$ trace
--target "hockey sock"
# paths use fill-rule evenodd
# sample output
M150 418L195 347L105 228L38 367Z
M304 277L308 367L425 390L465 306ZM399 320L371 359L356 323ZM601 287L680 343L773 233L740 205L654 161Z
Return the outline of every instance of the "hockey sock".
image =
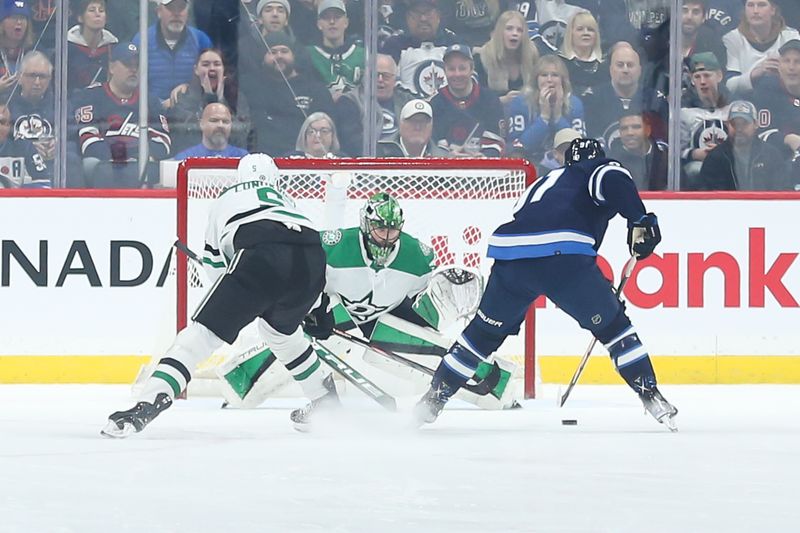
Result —
M637 394L656 386L656 378L648 352L639 339L632 325L627 328L604 345L608 350L618 372L626 382Z
M479 365L487 360L474 350L467 347L472 345L462 334L443 358L434 375L432 383L432 388L437 388L443 383L447 386L452 389L453 393L463 386L468 380L474 376Z
M142 401L153 402L157 394L163 392L174 398L185 390L192 376L192 372L200 362L207 358L223 344L222 340L202 324L193 322L177 334L173 344L167 351L156 367L152 375L145 384L140 397Z
M258 321L259 332L267 342L276 358L284 365L301 387L308 398L314 400L323 396L329 392L322 382L330 373L323 367L317 355L299 327L289 335L279 332L262 319Z

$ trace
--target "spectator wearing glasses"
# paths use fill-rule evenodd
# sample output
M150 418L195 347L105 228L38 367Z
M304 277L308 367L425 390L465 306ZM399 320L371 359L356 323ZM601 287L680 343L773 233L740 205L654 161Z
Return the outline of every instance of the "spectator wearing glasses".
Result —
M387 39L381 52L392 56L398 65L399 84L418 98L429 98L437 93L446 82L443 66L443 56L448 47L459 42L453 33L443 28L438 0L408 0L406 15L407 32Z
M24 139L32 142L38 153L48 166L48 177L52 178L54 164L56 139L55 134L55 108L53 92L50 87L53 74L53 66L46 55L37 51L27 52L23 59L19 76L19 86L9 102L9 109L14 119L13 130L12 134L14 139Z
M378 154L382 157L407 157L411 158L432 157L443 157L448 155L447 151L440 148L432 142L433 122L433 111L430 105L424 100L417 99L407 102L400 114L400 123L398 131L390 138L380 140L378 144Z
M753 102L759 111L760 137L789 156L794 157L800 154L800 40L790 40L779 49L778 77L765 76L756 81Z
M202 139L201 143L182 151L176 155L175 160L182 160L188 157L242 157L248 154L247 150L229 144L232 124L231 110L223 103L217 102L206 105L199 122L199 127L202 133Z
M12 124L12 117L8 108L4 105L0 105L0 188L50 188L52 172L34 147L31 142L25 139L14 139L11 134Z
M111 47L118 42L117 37L105 28L107 20L106 0L80 0L78 6L77 25L73 26L67 33L68 48L68 68L67 85L70 92L80 88L84 88L94 83L101 83L106 81L108 60Z
M505 149L506 122L502 105L497 96L474 80L474 65L470 48L465 45L456 44L449 47L444 55L445 73L447 77L447 86L443 87L431 100L431 106L436 120L433 125L433 138L439 147L446 149L451 157L472 157L482 155L488 157L501 157Z
M745 4L744 15L738 27L724 36L723 40L727 53L728 87L734 96L739 97L747 95L753 88L753 84L761 77L767 75L778 76L778 51L783 44L793 39L800 39L800 33L795 29L787 27L778 7L774 0L746 0Z
M479 83L495 92L505 107L515 98L533 87L535 78L534 69L539 56L536 46L528 39L525 19L519 11L506 11L500 15L490 38L486 44L476 50L474 55L475 69Z
M294 151L288 155L309 158L330 158L343 157L334 121L325 112L316 112L308 116L302 125L298 134Z
M588 12L578 12L570 18L566 28L565 36L561 50L561 58L565 62L574 94L580 98L584 98L594 93L596 87L608 82L609 78L608 67L603 61L603 56L598 24L594 16Z
M789 169L779 150L758 138L756 134L757 130L756 109L752 103L740 100L730 103L728 121L729 135L727 139L711 151L704 161L697 179L689 182L689 188L700 190L738 190L743 191L766 190L781 190L793 188L793 184L789 182Z
M189 0L157 0L156 14L159 21L148 29L148 81L150 93L161 101L166 102L175 87L191 80L195 63L201 51L213 47L210 38L202 31L188 25L189 7ZM141 38L137 34L132 42L138 47Z

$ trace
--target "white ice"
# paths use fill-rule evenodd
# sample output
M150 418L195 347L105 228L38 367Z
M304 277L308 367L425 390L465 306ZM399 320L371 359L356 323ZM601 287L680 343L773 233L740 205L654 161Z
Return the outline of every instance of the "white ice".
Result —
M70 386L1 386L0 400L0 532L50 533L350 532L513 532L780 532L800 530L800 511L797 494L800 470L800 386L662 386L662 391L679 409L679 433L671 434L644 414L634 394L622 386L594 387L579 385L563 411L555 407L556 387L545 387L538 400L527 402L524 409L506 412L479 412L462 404L449 406L437 423L418 432L406 427L413 398L405 398L397 415L387 414L349 394L345 400L347 419L311 435L294 432L288 419L289 409L301 400L280 400L253 411L222 411L217 400L202 397L179 402L142 432L126 440L105 440L98 435L109 412L132 405L127 386ZM561 418L577 418L577 427L561 426Z

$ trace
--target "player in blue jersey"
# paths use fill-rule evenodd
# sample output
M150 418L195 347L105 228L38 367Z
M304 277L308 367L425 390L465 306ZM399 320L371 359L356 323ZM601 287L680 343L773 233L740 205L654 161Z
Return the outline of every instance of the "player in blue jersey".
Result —
M605 345L619 374L639 396L648 412L660 422L673 429L677 409L666 401L659 391L650 358L625 312L625 308L596 264L596 256L610 220L618 213L628 221L628 242L631 253L641 259L648 257L661 239L656 215L646 211L629 172L616 161L606 158L599 141L592 139L575 139L566 154L566 166L553 170L531 185L515 205L511 220L497 228L489 241L488 256L495 260L477 313L439 364L429 390L415 407L415 416L420 424L434 422L446 403L474 374L479 364L488 361L507 336L517 334L527 309L538 296L545 295Z

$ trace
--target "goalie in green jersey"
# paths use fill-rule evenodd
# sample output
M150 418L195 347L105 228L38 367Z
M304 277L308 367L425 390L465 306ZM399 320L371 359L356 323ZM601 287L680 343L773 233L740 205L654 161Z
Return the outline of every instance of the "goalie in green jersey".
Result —
M435 266L435 253L430 247L402 230L405 221L403 211L395 198L383 192L372 196L360 210L360 226L322 232L320 236L326 255L326 285L321 303L307 317L304 327L306 334L317 340L331 339L326 344L336 347L337 352L349 351L354 345L331 334L335 330L357 329L374 346L400 354L434 369L454 340L440 333L461 319L470 318L477 308L484 287L480 273L467 269ZM215 370L223 383L223 393L229 405L236 407L255 407L292 381L279 365L271 365L274 360L265 344L227 360ZM517 365L500 359L495 366L488 365L477 376L492 376L492 389L484 396L463 390L462 398L484 408L499 409L515 406L515 392L510 382ZM430 380L425 374L367 349L364 354L364 361L396 376L424 385Z

